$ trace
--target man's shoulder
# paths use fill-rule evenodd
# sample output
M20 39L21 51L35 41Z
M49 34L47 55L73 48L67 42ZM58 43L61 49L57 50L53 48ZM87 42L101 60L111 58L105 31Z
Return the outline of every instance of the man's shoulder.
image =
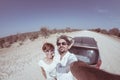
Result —
M69 55L74 56L75 56L75 54L68 52Z
M69 52L69 59L71 59L77 61L77 57L72 53Z

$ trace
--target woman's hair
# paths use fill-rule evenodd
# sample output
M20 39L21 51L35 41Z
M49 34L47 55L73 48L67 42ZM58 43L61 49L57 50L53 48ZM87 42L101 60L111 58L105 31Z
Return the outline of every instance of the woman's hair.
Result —
M49 50L53 50L54 52L54 48L55 49L53 44L51 43L46 42L46 43L43 44L42 49L44 51Z
M61 36L57 38L57 40L56 45L60 39L64 39L67 43L68 46L69 44L70 46L71 42L68 38L69 37L65 35L61 35Z

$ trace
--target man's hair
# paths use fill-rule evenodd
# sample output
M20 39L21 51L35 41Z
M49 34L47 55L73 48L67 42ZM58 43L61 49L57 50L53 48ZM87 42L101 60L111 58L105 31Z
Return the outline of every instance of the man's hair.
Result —
M42 49L43 51L48 50L54 50L55 49L53 44L51 43L46 42L46 43L43 44Z
M60 39L64 39L66 42L68 46L69 44L70 46L71 42L68 38L69 37L65 35L61 35L61 36L57 38L57 40L56 45Z

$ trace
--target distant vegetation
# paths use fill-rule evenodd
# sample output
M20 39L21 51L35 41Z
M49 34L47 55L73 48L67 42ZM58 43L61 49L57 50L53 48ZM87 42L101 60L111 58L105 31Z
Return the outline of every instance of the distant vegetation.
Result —
M42 27L42 28L39 29L41 30L34 32L20 33L19 33L15 35L11 35L6 37L0 38L0 48L7 48L11 46L14 42L16 42L20 41L20 45L21 45L24 43L22 42L28 39L32 41L33 41L39 37L40 36L46 38L48 38L51 34L60 33L71 32L75 31L79 31L79 29L72 29L68 27L64 29L54 29L50 30L50 29L46 27Z
M7 48L11 46L14 42L16 42L20 41L19 45L22 45L24 43L22 42L28 39L32 41L33 41L39 37L40 36L44 38L48 38L51 34L54 34L59 33L57 34L62 33L64 33L68 32L66 33L70 32L79 31L82 29L73 29L69 27L68 27L64 29L52 29L52 30L46 27L41 27L39 31L34 32L20 33L19 33L15 35L11 35L6 37L0 38L0 48ZM113 28L109 30L102 29L98 28L94 29L90 29L88 30L92 31L105 34L110 35L116 36L116 37L120 38L120 30L117 28Z
M89 29L96 32L105 34L115 36L119 38L120 38L120 30L118 28L114 28L107 30L98 28L96 29Z

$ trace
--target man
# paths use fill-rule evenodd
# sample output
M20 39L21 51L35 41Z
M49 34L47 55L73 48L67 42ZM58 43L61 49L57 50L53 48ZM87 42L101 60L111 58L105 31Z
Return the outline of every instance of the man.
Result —
M73 62L77 61L77 60L76 56L68 51L69 47L71 46L71 42L68 38L67 36L63 35L61 35L61 36L57 38L57 42L56 42L58 50L59 55L58 56L56 59L58 60L57 69L56 67L57 75L57 80L74 80L73 77L73 76L70 70L70 64Z

